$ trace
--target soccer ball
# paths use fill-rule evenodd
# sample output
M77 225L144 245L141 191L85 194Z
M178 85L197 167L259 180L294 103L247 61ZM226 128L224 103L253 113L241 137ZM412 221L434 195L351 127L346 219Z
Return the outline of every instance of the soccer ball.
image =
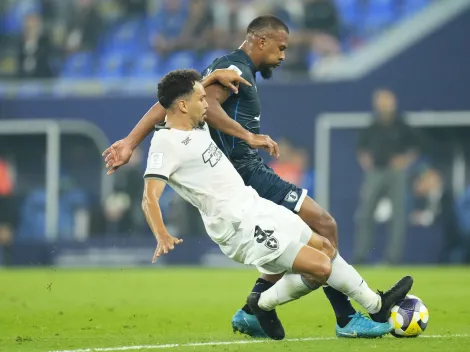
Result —
M390 325L393 327L391 334L396 337L417 337L423 332L424 332L427 326L429 318L429 313L427 308L424 304L422 300L415 296L411 295L407 295L405 299L392 308L389 320Z

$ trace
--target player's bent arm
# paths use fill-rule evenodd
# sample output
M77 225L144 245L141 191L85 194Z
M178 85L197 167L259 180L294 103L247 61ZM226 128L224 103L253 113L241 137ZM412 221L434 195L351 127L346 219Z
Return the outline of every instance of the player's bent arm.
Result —
M166 115L166 111L161 104L158 102L153 105L141 119L134 128L129 134L126 138L132 149L135 149L143 140L147 136L154 130L154 125L164 121Z
M252 138L252 134L231 118L227 114L223 109L221 105L228 99L230 93L228 89L218 84L213 84L206 88L206 100L208 104L208 108L206 120L210 126L224 133L248 142Z
M155 123L156 125L164 121L166 115L166 111L158 101L145 114L126 138L131 148L133 149L142 142L144 138L148 136L153 131ZM219 69L214 71L209 75L203 79L202 84L206 87L216 82L218 82L227 88L227 92L232 91L237 94L238 92L238 85L241 83L251 86L251 83L247 81L236 72L232 70L224 69Z
M170 236L164 224L162 216L161 209L159 204L160 198L166 185L166 182L160 179L147 177L145 180L143 197L142 204L142 208L146 218L147 222L153 233L158 240L163 237Z

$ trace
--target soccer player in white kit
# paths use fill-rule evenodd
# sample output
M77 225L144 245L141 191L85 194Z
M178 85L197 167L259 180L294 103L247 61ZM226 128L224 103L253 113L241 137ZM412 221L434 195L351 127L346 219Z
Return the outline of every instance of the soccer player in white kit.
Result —
M167 111L166 127L154 133L150 147L145 174L145 185L142 206L148 223L158 242L153 261L172 250L183 241L168 234L163 221L159 204L159 199L167 183L183 198L199 209L207 232L213 241L218 244L223 253L237 262L256 266L259 271L270 274L288 273L282 279L264 293L251 293L246 301L259 321L265 333L273 339L282 339L286 334L274 310L276 306L297 299L322 285L327 284L342 292L362 305L374 320L387 324L390 310L396 303L404 298L411 288L413 281L409 275L403 278L387 292L374 293L354 268L346 263L327 239L316 234L297 216L285 208L260 197L253 188L245 185L241 177L210 136L208 128L204 120L208 105L205 99L206 94L199 74L193 70L176 70L167 74L158 85L158 100Z

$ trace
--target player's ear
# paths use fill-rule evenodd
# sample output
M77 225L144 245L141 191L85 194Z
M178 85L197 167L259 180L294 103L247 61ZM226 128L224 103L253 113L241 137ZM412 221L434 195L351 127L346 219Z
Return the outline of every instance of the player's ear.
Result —
M180 110L184 113L187 113L188 111L187 102L185 100L181 100L179 101L178 102L178 106Z
M263 50L266 45L267 45L267 41L266 37L259 37L258 40L258 45L261 50Z

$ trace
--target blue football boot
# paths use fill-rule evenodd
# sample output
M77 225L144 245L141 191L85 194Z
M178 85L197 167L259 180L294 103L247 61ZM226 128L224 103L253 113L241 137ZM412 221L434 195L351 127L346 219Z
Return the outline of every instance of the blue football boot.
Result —
M264 332L261 327L255 315L248 314L240 308L235 314L232 319L232 327L234 332L238 331L239 332L250 336L254 338L269 338Z
M373 321L364 315L358 312L350 316L351 320L346 326L342 328L336 325L336 336L342 338L375 338L380 337L387 334L392 330L392 326L387 322L382 323Z

